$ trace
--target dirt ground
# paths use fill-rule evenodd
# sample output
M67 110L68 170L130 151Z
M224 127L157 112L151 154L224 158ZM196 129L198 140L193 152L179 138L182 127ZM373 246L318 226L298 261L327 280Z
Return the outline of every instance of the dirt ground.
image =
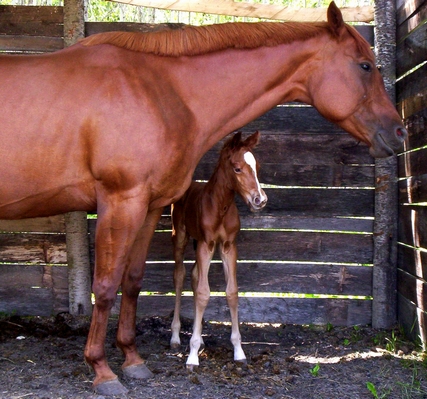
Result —
M205 348L200 357L200 366L196 372L188 373L185 366L191 327L191 320L183 320L183 345L181 353L171 353L169 346L171 318L149 318L139 320L137 326L138 347L155 377L147 381L121 380L130 392L122 398L133 399L149 398L176 399L185 398L290 399L427 398L427 364L422 353L410 342L406 341L398 330L382 331L366 327L356 328L242 324L241 331L248 363L244 366L234 364L229 340L230 325L205 323L204 330ZM0 399L103 399L103 396L94 394L91 387L92 371L84 362L83 351L89 326L89 319L62 314L54 318L23 318L16 316L0 318ZM107 347L110 365L120 377L121 354L114 344L115 322L111 321L108 332Z

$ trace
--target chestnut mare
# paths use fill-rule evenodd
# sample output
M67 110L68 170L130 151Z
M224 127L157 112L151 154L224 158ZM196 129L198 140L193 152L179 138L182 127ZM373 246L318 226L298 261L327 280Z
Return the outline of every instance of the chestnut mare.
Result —
M197 241L196 260L192 272L192 286L194 294L195 312L192 338L190 342L190 354L187 360L187 368L190 370L199 365L198 352L203 341L201 336L203 315L209 300L210 294L208 275L210 265L217 243L219 243L221 257L223 264L226 283L226 297L230 312L232 325L231 342L234 348L234 361L245 362L246 358L242 348L238 320L238 290L236 274L237 270L237 251L235 239L240 229L240 220L235 200L235 192L239 194L252 211L259 211L267 204L267 197L260 186L257 175L258 165L251 151L259 141L259 131L242 141L240 131L226 142L221 151L218 163L213 174L207 183L192 182L189 188L181 199L173 204L172 209L173 230L172 235L175 262L174 281L176 294L174 315L172 325L171 349L180 348L180 318L181 298L186 269L184 265L184 251L190 236Z
M50 55L0 55L0 218L11 219L45 216L74 211L98 212L93 289L95 303L84 357L95 371L94 388L100 394L121 394L126 390L108 364L104 347L108 319L120 285L123 290L116 343L125 356L122 370L127 377L144 378L151 376L135 345L135 325L137 300L143 277L148 248L163 207L178 200L190 185L193 173L202 155L228 133L238 129L280 103L298 101L313 105L325 117L368 145L374 157L387 157L400 149L407 133L398 114L387 95L370 46L352 27L344 23L341 13L335 4L331 2L327 14L328 22L310 23L234 23L151 33L110 32L89 37L77 44Z

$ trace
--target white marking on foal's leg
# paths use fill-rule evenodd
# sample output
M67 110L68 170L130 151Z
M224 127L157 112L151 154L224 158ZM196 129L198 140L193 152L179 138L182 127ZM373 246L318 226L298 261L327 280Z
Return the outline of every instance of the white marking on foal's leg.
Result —
M238 330L237 329L237 333L233 331L231 335L231 343L233 344L234 350L234 360L237 362L242 362L242 363L246 362L246 357L241 345L241 336Z
M244 153L244 158L246 163L250 166L253 171L257 185L257 189L262 203L265 199L265 195L262 190L258 179L256 167L256 160L253 154L249 151Z

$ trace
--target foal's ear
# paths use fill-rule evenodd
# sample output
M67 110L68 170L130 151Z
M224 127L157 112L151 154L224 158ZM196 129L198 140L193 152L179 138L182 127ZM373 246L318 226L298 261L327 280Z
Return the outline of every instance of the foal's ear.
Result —
M336 37L339 37L345 24L340 10L336 5L334 1L332 1L329 6L327 12L327 16L328 24L331 30Z
M261 132L257 131L254 133L245 140L243 144L244 144L244 146L249 148L253 148L259 143L260 137L260 133Z
M240 145L241 141L242 133L240 130L239 132L235 133L231 139L230 138L229 146L231 149L235 149L236 148Z

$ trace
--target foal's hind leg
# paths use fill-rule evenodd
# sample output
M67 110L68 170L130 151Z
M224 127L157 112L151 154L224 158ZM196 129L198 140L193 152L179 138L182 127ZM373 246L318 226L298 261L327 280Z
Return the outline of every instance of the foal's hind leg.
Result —
M246 363L246 357L242 348L241 341L241 335L239 330L238 311L238 297L237 272L237 250L235 242L226 241L225 243L221 244L220 251L223 264L226 283L226 297L230 312L232 327L231 338L231 342L234 348L234 361Z
M130 261L126 269L121 283L122 291L122 297L120 310L119 325L117 335L117 346L121 349L125 356L125 360L122 366L123 373L128 377L140 379L143 379L152 377L152 373L145 365L143 360L138 353L135 340L135 330L137 302L142 283L145 267L146 258L150 243L158 221L164 208L160 208L148 213L144 224L140 230L131 250Z
M210 290L208 278L208 274L211 260L214 252L215 246L214 241L209 244L203 241L198 241L196 256L196 265L192 274L192 283L194 295L195 312L193 326L193 333L190 342L190 353L186 363L189 370L193 370L194 367L199 365L198 351L203 342L201 334L202 332L202 321L204 313L210 297Z
M186 271L183 261L184 261L184 251L188 241L189 237L185 229L185 225L183 219L182 210L178 205L174 205L172 211L173 229L172 238L175 264L174 271L175 303L174 313L171 327L172 337L171 335L170 345L173 350L176 350L180 348L181 343L179 334L181 326L180 315L182 293Z

